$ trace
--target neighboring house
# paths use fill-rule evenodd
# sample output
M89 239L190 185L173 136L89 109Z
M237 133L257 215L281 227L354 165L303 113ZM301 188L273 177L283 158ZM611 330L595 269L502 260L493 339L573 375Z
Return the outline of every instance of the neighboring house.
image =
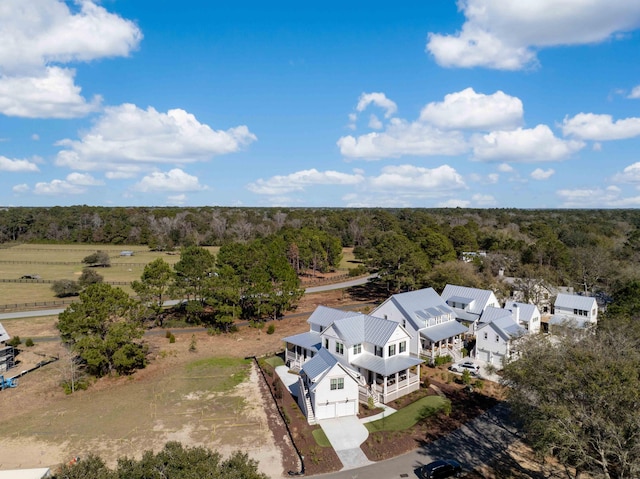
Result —
M458 322L453 309L446 304L433 288L427 288L393 295L373 311L371 315L390 320L400 324L411 335L410 352L417 356L426 358L432 362L436 357L449 355L455 360L462 358L461 349L463 344L462 335L467 332L467 328Z
M321 306L309 317L310 331L285 338L286 346L286 361L290 368L300 370L298 400L309 421L358 413L357 402L367 403L370 397L375 404L386 403L418 389L420 382L419 366L423 361L409 354L410 334L396 322L359 313L341 311ZM354 383L357 387L357 395L354 391Z
M314 357L306 362L300 371L300 393L297 398L298 404L311 424L318 420L358 414L359 394L359 381L354 372L340 363L328 350L321 348Z
M485 251L476 251L474 252L462 252L461 254L461 260L467 263L474 261L477 258L481 260L484 258L486 258L487 254Z
M516 323L529 333L536 333L540 332L541 326L541 315L538 307L534 304L511 301L507 301L503 309L508 310L512 313L512 317ZM482 319L484 320L484 314Z
M517 321L513 316L519 312L519 307L514 308L516 313L508 309L497 308L490 306L486 308L481 321L478 325L476 333L476 342L475 355L477 359L487 362L497 367L501 367L505 358L508 358L512 353L514 341L528 333Z
M447 284L440 295L447 305L451 307L457 319L468 328L469 334L475 334L476 326L485 309L490 306L499 308L500 305L493 291Z
M597 324L598 307L597 306L596 298L587 296L559 293L556 298L554 305L554 313L548 322L551 327L564 325L582 328Z
M537 306L541 313L550 313L553 307L553 300L558 292L557 288L552 287L540 278L520 278L503 276L501 279L510 286L511 290L510 296L512 300L522 303L531 303Z
M0 325L0 372L4 372L14 367L15 363L15 352L13 347L6 344L10 339L9 335L1 323Z

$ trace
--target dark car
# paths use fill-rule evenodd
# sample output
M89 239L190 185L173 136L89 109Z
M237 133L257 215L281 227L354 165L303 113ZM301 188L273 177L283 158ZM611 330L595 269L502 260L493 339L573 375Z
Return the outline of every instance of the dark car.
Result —
M460 477L462 470L461 464L454 460L438 460L421 467L417 469L416 474L422 479L441 479L453 477Z

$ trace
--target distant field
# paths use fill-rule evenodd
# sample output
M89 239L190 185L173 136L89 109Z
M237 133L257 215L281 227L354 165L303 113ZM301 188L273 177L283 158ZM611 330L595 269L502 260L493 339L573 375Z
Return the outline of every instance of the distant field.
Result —
M95 251L101 250L109 253L112 267L106 268L96 268L97 272L103 276L105 281L120 282L131 282L140 278L145 265L160 257L170 264L175 264L180 258L179 253L153 252L144 247L127 245L116 247L109 245L59 245L23 244L0 249L0 279L18 279L24 275L38 275L44 280L77 279L83 268L82 259ZM51 290L51 284L33 283L0 283L0 305L53 301L60 301ZM352 248L345 248L339 269L344 271L357 266ZM120 251L134 251L134 256L120 256ZM219 247L207 247L214 255L219 251ZM131 288L127 286L119 286L128 293L132 294Z

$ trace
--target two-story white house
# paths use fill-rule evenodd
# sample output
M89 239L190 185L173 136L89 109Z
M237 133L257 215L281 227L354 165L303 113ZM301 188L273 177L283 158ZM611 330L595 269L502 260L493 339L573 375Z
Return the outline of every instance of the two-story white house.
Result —
M585 328L597 324L598 310L596 298L592 297L572 294L559 293L556 298L554 305L554 313L549 321L550 327L559 326L567 326L581 328Z
M452 308L448 306L432 287L424 289L396 294L387 299L370 314L370 315L384 318L400 324L411 335L410 352L415 355L433 361L436 357L450 355L455 361L463 356L460 351L463 345L462 336L467 332L467 328L458 322Z
M410 336L400 324L381 318L319 306L309 318L310 331L285 338L286 348L285 359L290 368L300 370L299 391L298 400L309 421L349 414L357 414L357 402L367 403L371 397L375 404L386 403L418 389L420 384L420 364L424 361L411 355L409 349ZM357 384L358 400L354 403L354 388L352 382ZM332 404L340 394L343 405ZM342 378L336 382L331 380Z
M515 342L524 335L539 332L540 328L540 313L535 305L511 302L505 308L487 307L477 325L476 336L475 357L480 360L485 361L499 368L503 365L504 358L509 358L512 353Z
M486 307L495 307L499 309L500 305L495 295L492 291L475 288L447 284L440 296L454 312L456 319L466 326L470 335L475 334L476 326Z

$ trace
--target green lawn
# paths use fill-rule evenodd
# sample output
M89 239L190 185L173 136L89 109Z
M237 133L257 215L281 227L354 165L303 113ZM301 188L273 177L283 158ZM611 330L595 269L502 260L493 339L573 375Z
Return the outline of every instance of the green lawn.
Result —
M426 406L433 408L442 408L446 403L446 399L439 396L426 396L382 419L364 424L370 432L385 431L402 431L411 427L417 423L419 419L419 412Z
M317 428L312 431L312 434L317 444L322 447L331 447L331 444L326 435L322 429L323 428Z

